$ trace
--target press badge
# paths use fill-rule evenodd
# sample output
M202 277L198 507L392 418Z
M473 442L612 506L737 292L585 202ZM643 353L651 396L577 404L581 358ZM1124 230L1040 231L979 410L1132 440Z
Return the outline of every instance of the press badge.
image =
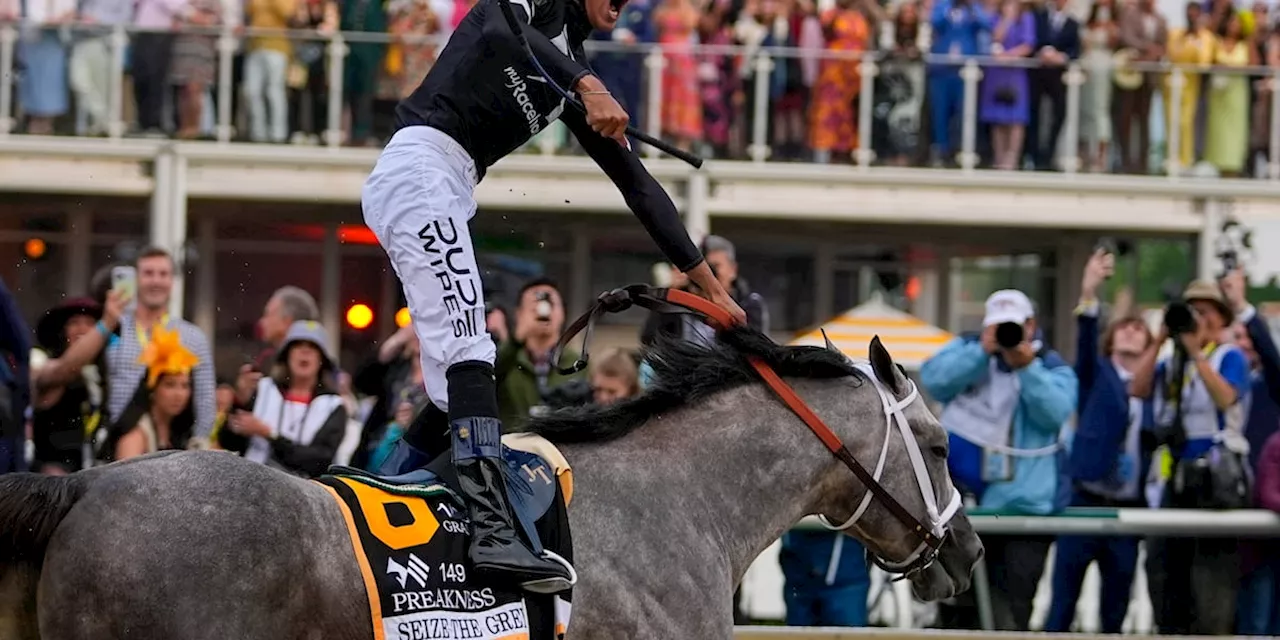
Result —
M1011 456L984 448L982 463L982 480L986 483L1008 482L1013 480L1013 461Z

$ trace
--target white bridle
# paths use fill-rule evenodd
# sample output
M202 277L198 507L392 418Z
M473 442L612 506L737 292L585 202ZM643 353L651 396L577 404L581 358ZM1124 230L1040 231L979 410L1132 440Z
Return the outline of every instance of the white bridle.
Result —
M940 512L934 490L918 443L903 412L909 406L920 397L915 383L908 379L909 393L901 400L896 400L878 379L871 367L864 363L854 363L855 368L867 375L879 395L886 420L885 436L878 462L872 474L874 481L879 482L886 462L889 444L895 422L904 442L926 509L926 523L932 527L932 533L940 539L945 536L949 522L959 510L962 504L961 495L952 483L948 474L946 486L951 490L951 496L945 508ZM899 562L890 562L883 559L878 559L883 568L891 571L920 570L928 566L931 561L919 567L911 567L929 547L922 541L907 558ZM843 531L854 525L866 511L874 496L872 492L868 490L855 511L846 521L838 525L832 525L824 515L817 516L823 525L832 531Z

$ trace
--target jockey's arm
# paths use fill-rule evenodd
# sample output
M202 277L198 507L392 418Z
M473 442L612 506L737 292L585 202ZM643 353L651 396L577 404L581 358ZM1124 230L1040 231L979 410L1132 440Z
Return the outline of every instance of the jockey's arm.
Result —
M510 0L513 12L532 51L552 81L568 90L574 90L579 80L590 74L590 70L561 51L546 35L533 26L534 12L531 0ZM498 5L502 0L488 0L484 7L485 13L483 31L485 38L491 41L501 41L519 50L519 45Z
M590 128L582 112L568 108L560 118L574 134L584 149L618 188L629 208L642 224L671 264L684 273L707 292L713 291L720 286L688 234L678 211L663 187L649 174L636 153L613 140L602 136Z

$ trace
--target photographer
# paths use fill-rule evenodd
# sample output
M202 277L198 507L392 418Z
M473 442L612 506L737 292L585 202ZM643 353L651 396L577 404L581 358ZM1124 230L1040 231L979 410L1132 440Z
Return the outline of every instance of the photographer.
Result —
M567 376L559 374L556 366L567 368L577 360L580 354L566 346L555 367L550 361L551 353L563 330L565 313L560 292L552 281L542 278L527 282L519 291L512 336L498 347L494 372L497 378L499 411L503 424L513 428L524 423L533 413L542 411L550 404L561 405L567 402L558 396L565 394L563 387L583 386L589 395L589 386L585 386L585 372L580 372Z
M1165 484L1155 501L1162 507L1205 508L1239 508L1250 501L1243 451L1235 451L1242 423L1239 401L1249 392L1249 366L1240 348L1218 343L1235 314L1215 282L1200 280L1190 283L1180 300L1167 306L1163 326L1156 342L1146 350L1130 385L1133 396L1154 401L1155 427L1145 435L1144 450L1156 452L1152 470L1172 469L1158 474ZM1236 541L1228 539L1149 538L1147 571L1152 602L1157 603L1154 621L1162 634L1228 635L1233 629L1240 569ZM1166 338L1174 338L1174 350L1169 357L1157 358Z
M950 435L949 468L958 488L976 497L981 508L1021 514L1046 515L1057 509L1059 432L1076 407L1078 379L1069 364L1040 341L1032 302L1019 290L1001 290L988 297L981 335L956 338L922 365L920 378L931 397L944 404L940 421ZM1052 538L1031 536L984 536L996 629L1027 630L1034 597Z
M1065 476L1071 480L1071 507L1143 507L1142 484L1149 459L1141 453L1140 434L1150 415L1150 403L1130 397L1127 385L1153 338L1145 322L1130 309L1116 309L1104 333L1100 337L1098 288L1114 271L1114 253L1100 248L1088 261L1082 278L1080 303L1076 310L1078 332L1076 372L1078 380L1077 423ZM1059 536L1052 575L1052 601L1044 630L1050 632L1070 632L1088 565L1096 561L1103 580L1100 603L1101 633L1120 633L1127 613L1137 563L1140 539L1135 536Z

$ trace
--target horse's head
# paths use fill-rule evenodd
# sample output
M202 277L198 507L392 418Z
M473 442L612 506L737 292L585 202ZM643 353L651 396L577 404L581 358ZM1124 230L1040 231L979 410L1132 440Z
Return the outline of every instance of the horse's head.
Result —
M983 554L983 547L961 505L947 468L948 436L918 393L916 387L876 337L870 344L869 365L857 365L872 381L858 388L855 424L845 426L846 442L858 461L874 475L889 497L903 507L897 514L890 503L869 491L845 490L828 506L823 518L834 529L850 531L864 542L876 563L889 572L904 573L911 579L916 596L928 602L950 597L969 589L972 570ZM923 538L916 525L942 539L936 551ZM840 465L844 486L859 486ZM828 349L836 349L828 340Z

